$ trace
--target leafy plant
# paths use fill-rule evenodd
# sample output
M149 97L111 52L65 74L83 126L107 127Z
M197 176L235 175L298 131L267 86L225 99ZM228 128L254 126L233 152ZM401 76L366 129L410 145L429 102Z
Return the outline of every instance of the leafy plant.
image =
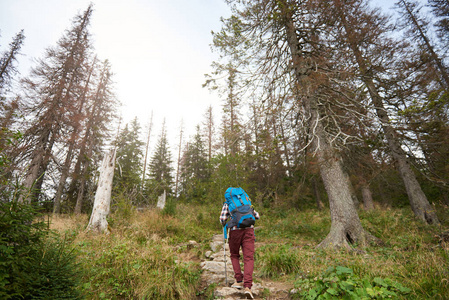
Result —
M313 278L307 278L297 281L295 285L305 291L300 294L307 300L321 299L375 299L396 298L400 295L410 294L411 290L388 278L384 279L376 277L372 280L359 278L354 274L353 270L342 266L336 266L327 269L322 276Z

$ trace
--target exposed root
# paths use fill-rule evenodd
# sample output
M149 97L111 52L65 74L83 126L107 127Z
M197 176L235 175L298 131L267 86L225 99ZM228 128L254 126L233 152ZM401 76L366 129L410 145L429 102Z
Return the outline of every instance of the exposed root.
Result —
M345 250L349 251L353 251L356 249L352 246L356 244L362 248L366 248L369 244L382 245L384 244L382 240L374 236L365 230L361 232L356 236L345 230L342 228L338 230L331 230L327 237L316 247L322 249Z

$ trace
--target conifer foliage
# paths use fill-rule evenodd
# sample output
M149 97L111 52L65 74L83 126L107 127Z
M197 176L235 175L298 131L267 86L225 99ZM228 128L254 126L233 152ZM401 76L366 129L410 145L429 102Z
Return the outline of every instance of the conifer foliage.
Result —
M37 64L21 82L22 88L19 94L21 101L21 112L25 117L20 125L23 136L16 161L21 163L16 166L17 171L23 177L22 190L18 201L28 203L44 200L47 195L44 191L53 185L56 192L52 209L55 214L72 209L76 202L81 210L87 176L96 167L91 163L99 160L100 150L109 129L107 125L114 117L115 98L111 90L111 70L107 61L100 65L94 54L89 29L93 8L91 4L86 10L74 18L71 26L54 46L47 49L43 58L37 60ZM59 174L58 178L52 178L51 174ZM70 182L70 193L66 193L68 186ZM74 160L78 160L73 170ZM71 194L71 204L69 199Z
M149 170L148 181L146 184L147 194L152 199L157 199L157 197L165 192L168 195L172 194L173 174L174 169L172 163L173 162L169 144L168 141L166 128L164 120L158 140L155 146L155 149L153 155L150 160L149 166Z

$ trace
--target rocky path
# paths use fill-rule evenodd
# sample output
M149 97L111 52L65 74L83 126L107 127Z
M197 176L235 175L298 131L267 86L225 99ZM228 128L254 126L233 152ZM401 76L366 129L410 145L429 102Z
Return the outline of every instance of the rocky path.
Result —
M202 280L205 285L208 286L215 283L216 287L214 294L215 299L233 300L234 299L245 299L244 297L243 290L230 287L234 281L232 266L229 255L229 251L228 244L226 244L226 264L228 285L226 285L225 268L225 257L223 249L223 235L214 235L210 243L211 251L206 252L206 259L200 263L203 270L202 276ZM265 299L269 300L282 299L290 299L289 292L292 288L291 286L281 283L261 280L255 276L252 291L255 299ZM255 275L257 274L257 270L255 270Z

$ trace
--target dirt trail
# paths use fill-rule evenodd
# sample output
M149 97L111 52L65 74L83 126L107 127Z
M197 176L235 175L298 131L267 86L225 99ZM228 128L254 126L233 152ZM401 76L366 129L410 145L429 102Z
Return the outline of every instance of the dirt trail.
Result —
M208 286L212 284L216 284L216 288L214 292L215 299L233 300L234 299L245 299L243 291L235 288L230 287L234 281L234 274L230 260L228 244L226 244L226 267L225 264L225 256L223 248L223 235L214 235L210 243L211 251L206 252L206 259L201 262L201 266L203 270L202 279L204 286ZM254 281L252 291L255 299L265 299L269 300L286 299L290 299L289 292L293 287L284 283L262 280L254 276ZM226 285L225 268L227 269L227 277L228 285Z

